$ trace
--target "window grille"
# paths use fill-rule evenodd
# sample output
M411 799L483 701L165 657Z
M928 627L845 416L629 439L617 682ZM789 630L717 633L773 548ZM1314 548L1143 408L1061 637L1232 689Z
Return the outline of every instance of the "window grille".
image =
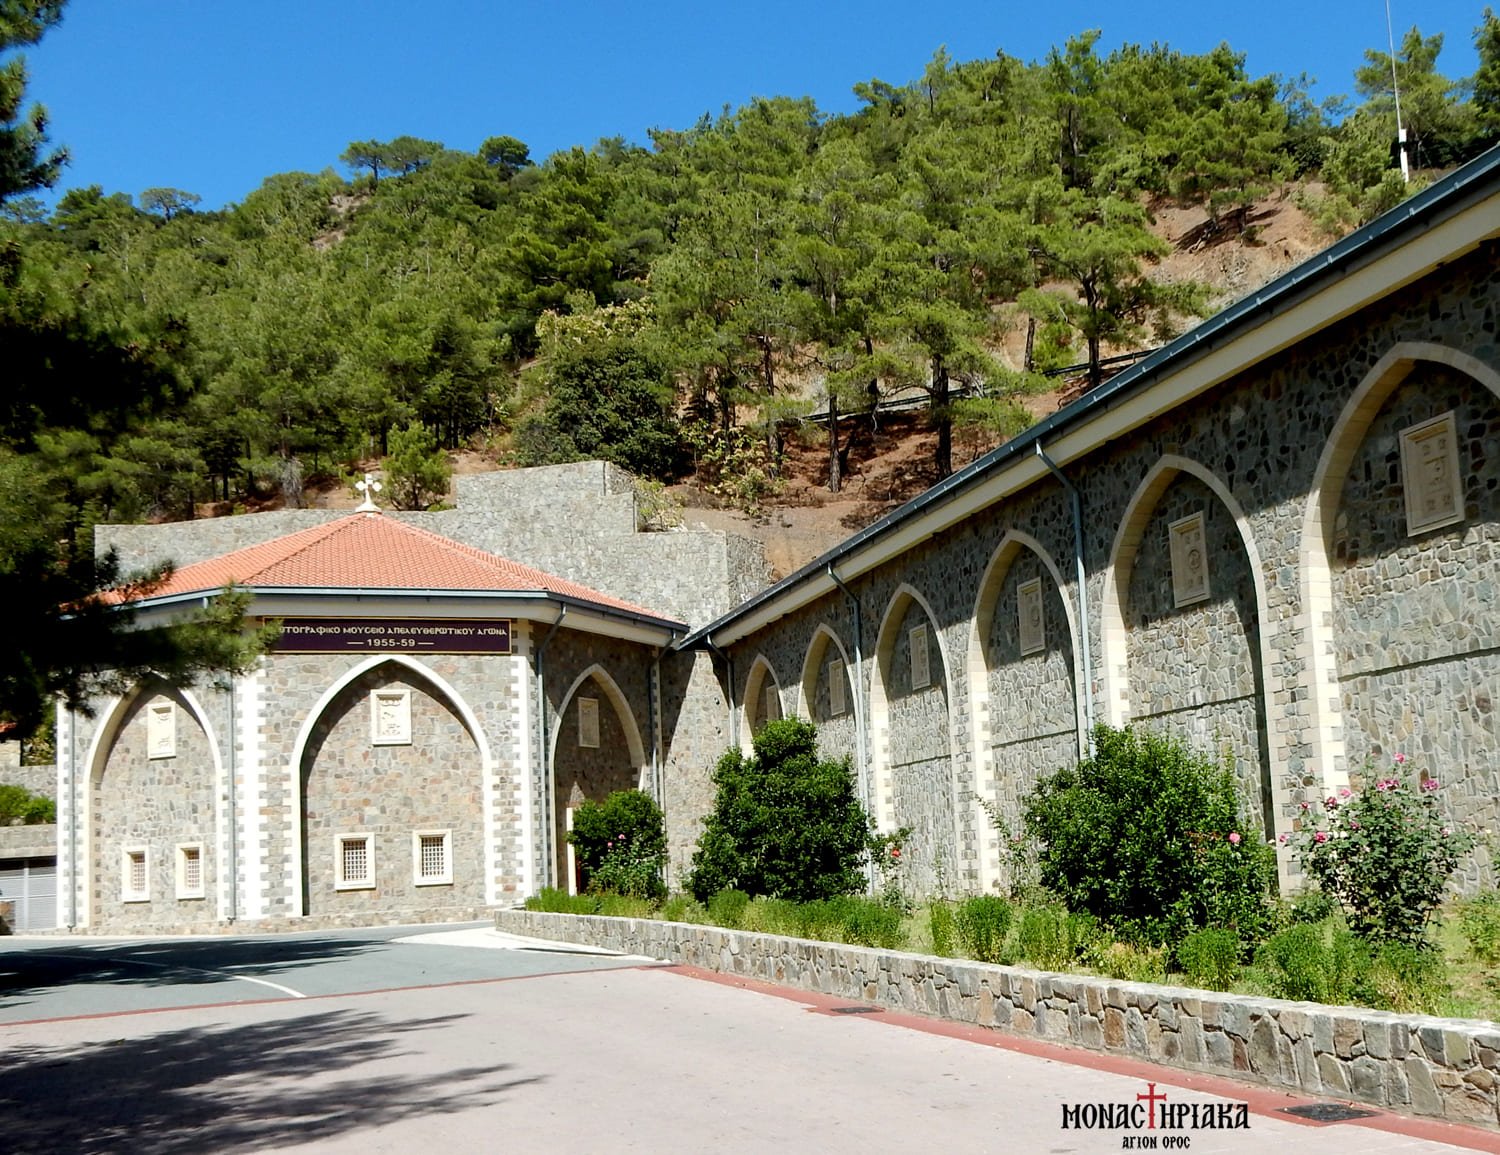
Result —
M370 888L374 886L372 836L367 834L340 835L337 841L336 879L335 884L337 889L349 889Z
M415 831L413 835L414 881L416 885L433 885L452 883L451 844L451 831Z

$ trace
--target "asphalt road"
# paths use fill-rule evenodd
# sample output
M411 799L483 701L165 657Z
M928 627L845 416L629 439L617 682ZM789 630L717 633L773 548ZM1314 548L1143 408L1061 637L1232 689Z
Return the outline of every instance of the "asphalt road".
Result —
M486 930L407 929L236 938L110 941L0 939L0 1152L123 1152L170 1155L297 1150L341 1152L553 1152L676 1151L1090 1153L1134 1149L1309 1155L1500 1151L1497 1135L1379 1116L1316 1126L1281 1113L1300 1101L1277 1094L892 1013L856 1014L838 1000L734 982L680 968L511 939ZM1154 1104L1213 1104L1235 1114L1243 1102L1246 1128L1064 1127L1087 1104L1133 1104L1148 1094Z

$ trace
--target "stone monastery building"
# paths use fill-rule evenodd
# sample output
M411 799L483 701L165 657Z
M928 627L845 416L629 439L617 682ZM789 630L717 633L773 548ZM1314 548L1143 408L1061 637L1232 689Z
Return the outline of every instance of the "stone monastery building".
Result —
M862 795L884 829L911 826L909 882L981 890L1002 882L1000 837L980 802L1012 817L1037 776L1077 758L1093 722L1157 726L1232 759L1265 837L1291 829L1304 799L1321 797L1397 751L1441 781L1455 821L1494 828L1500 805L1500 150L1495 150L1256 292L773 586L756 548L724 533L640 533L629 479L599 462L460 479L456 510L429 514L286 512L100 532L130 563L174 559L176 575L139 607L148 623L202 603L231 580L253 592L252 615L284 620L281 642L247 677L180 686L152 682L58 723L58 920L69 927L131 930L468 916L571 878L564 831L573 805L636 784L663 802L678 880L712 799L711 768L721 751L780 714L812 718L827 754L850 756ZM1494 880L1483 849L1464 864L1466 886Z

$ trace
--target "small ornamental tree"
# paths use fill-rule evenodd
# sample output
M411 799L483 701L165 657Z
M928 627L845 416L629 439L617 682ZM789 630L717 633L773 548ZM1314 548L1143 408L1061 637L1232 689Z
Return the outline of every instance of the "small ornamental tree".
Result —
M1472 837L1452 827L1438 800L1438 780L1426 777L1415 788L1401 776L1406 759L1398 753L1392 773L1357 793L1347 787L1328 797L1319 808L1305 802L1302 829L1281 838L1296 853L1306 874L1343 907L1351 930L1361 937L1377 943L1400 943L1415 947L1426 946L1426 930L1460 857L1474 845Z
M860 891L865 883L860 868L868 848L870 824L857 796L848 760L820 761L816 755L814 725L797 719L769 721L753 738L753 754L748 758L737 748L723 754L714 773L717 799L695 851L687 884L694 896L705 903L718 892L733 888L754 896L761 895L807 902Z
M392 498L399 508L406 510L422 510L446 495L451 481L451 467L446 456L438 446L435 435L426 425L413 421L405 429L393 428L389 434L389 453L384 462L386 477L390 484Z
M662 873L667 857L663 812L653 799L642 791L632 789L612 793L601 803L586 800L574 810L570 839L582 868L584 888L589 891L608 891L632 897L656 899L666 896Z
M1041 780L1024 805L1024 828L1035 844L1041 883L1059 895L1070 909L1092 913L1122 936L1153 944L1174 945L1195 928L1221 927L1237 931L1243 943L1256 941L1268 926L1270 893L1275 881L1275 856L1242 813L1236 781L1229 770L1162 735L1100 726L1095 732L1095 755Z

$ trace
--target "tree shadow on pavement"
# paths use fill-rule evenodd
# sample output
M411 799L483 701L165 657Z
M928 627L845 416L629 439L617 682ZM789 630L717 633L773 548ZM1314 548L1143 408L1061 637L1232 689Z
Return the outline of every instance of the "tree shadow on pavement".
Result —
M282 972L345 958L389 945L384 940L343 937L290 939L157 940L144 943L91 943L85 940L53 948L0 951L0 1008L26 1003L28 996L74 984L126 986L185 986L229 983L239 977L273 978Z
M180 1155L273 1149L377 1129L406 1119L488 1107L516 1088L542 1081L546 1076L521 1076L507 1063L412 1073L418 1052L403 1045L400 1036L443 1028L466 1016L454 1015L400 1021L373 1013L335 1011L234 1026L220 1025L76 1045L9 1045L0 1054L0 1118L4 1119L5 1152L132 1152L138 1155Z

